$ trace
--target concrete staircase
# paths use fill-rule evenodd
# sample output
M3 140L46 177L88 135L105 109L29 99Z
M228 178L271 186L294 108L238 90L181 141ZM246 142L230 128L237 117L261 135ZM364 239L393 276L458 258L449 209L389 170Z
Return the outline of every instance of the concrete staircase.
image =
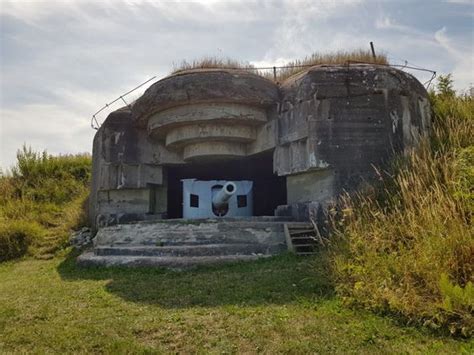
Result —
M99 230L95 238L93 250L87 251L78 257L78 263L83 266L99 265L104 266L158 266L176 268L184 268L201 265L229 262L252 260L277 254L287 250L285 231L285 221L280 218L265 217L255 218L250 219L188 220L169 220L149 221L105 227Z
M286 238L286 243L289 251L301 256L306 255L314 255L319 247L323 245L321 236L319 236L314 224L310 223L298 223L293 222L289 223L284 223L284 231Z

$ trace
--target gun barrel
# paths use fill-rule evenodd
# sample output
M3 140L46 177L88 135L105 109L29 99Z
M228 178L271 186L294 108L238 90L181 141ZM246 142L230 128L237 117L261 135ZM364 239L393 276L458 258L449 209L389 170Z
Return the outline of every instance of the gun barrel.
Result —
M226 204L231 197L235 194L236 190L236 185L232 182L227 182L215 195L212 200L212 203L215 208L219 208Z

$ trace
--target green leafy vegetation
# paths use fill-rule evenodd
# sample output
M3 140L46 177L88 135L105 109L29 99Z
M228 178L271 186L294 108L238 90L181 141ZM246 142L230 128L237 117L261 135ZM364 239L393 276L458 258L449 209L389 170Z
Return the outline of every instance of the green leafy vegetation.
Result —
M450 73L446 75L439 75L438 80L438 86L437 84L438 93L440 96L445 98L448 97L454 97L455 95L455 91L453 88L453 83L452 76Z
M431 93L434 116L432 133L430 139L425 139L417 149L396 160L389 171L380 172L380 184L355 196L344 196L342 200L342 212L334 218L336 242L333 246L333 266L337 291L345 300L379 312L397 314L403 319L413 323L423 324L435 329L448 330L453 334L467 337L472 336L474 327L474 296L473 292L474 248L472 217L474 210L474 117L474 99L469 96L455 96L449 75L439 79L438 93Z
M179 272L160 269L77 268L73 255L57 257L51 260L35 260L31 258L18 262L0 263L0 353L146 353L150 354L175 353L291 353L295 354L314 353L412 353L453 354L473 351L472 344L447 337L439 337L414 327L401 326L391 319L368 312L344 307L336 297L325 267L325 255L318 255L315 260L285 255L259 261L204 268Z
M300 60L296 60L283 65L289 68L278 68L276 80L280 82L291 76L307 70L309 66L325 64L346 64L350 62L356 62L382 64L388 64L388 60L385 54L380 54L374 59L370 51L362 50L340 51L332 53L315 53ZM245 69L252 73L263 76L269 79L274 80L273 72L260 70L248 62L242 62L229 58L221 58L209 56L189 62L185 61L173 68L172 74L176 74L184 71L196 69Z
M19 257L28 254L41 258L47 258L66 245L70 231L85 224L85 213L84 204L88 194L88 189L91 172L91 158L87 155L66 155L54 157L45 152L41 153L34 152L29 148L24 147L17 153L17 163L8 174L0 175L0 261Z

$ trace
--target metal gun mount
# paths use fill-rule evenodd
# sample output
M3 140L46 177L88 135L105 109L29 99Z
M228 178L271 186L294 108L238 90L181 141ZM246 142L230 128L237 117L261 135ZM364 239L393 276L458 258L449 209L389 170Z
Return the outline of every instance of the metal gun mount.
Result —
M183 179L183 218L204 218L227 217L244 217L253 215L252 181L233 181L217 180L205 181L194 179Z

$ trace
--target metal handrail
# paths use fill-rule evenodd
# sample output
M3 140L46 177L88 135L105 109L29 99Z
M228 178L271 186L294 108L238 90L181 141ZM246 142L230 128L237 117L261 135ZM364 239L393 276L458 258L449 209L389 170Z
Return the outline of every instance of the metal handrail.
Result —
M116 99L109 103L107 103L100 109L95 113L92 116L91 123L91 127L94 129L98 130L100 127L100 125L97 120L96 115L98 114L111 105L120 100L122 100L126 105L126 106L130 107L130 105L125 101L124 97L129 94L156 78L156 76L153 76L153 77L144 82L132 89L125 93L121 95ZM94 121L96 125L95 127L94 125Z

